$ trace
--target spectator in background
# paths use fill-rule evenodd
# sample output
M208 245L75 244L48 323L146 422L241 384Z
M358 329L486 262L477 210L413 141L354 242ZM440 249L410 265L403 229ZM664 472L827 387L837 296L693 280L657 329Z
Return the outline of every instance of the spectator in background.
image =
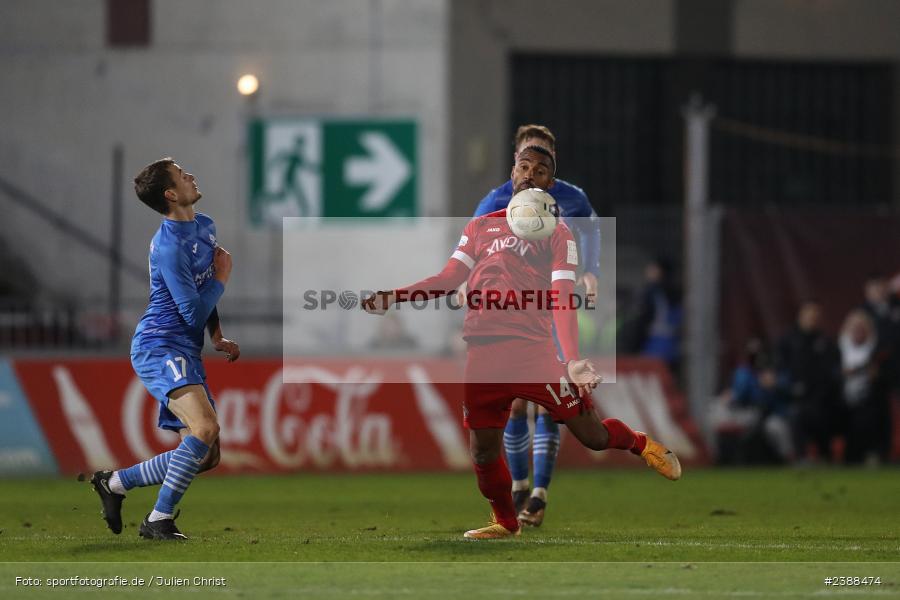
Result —
M806 301L800 308L796 324L778 344L777 363L781 383L790 396L796 453L800 460L805 460L809 445L814 443L819 459L832 460L831 439L838 427L840 391L840 367L839 358L835 345L820 329L821 310L818 304Z
M889 282L884 278L877 276L868 278L865 284L864 291L865 301L861 307L868 315L873 323L878 340L879 350L883 355L885 374L889 379L888 386L894 386L900 382L898 375L900 368L900 320L900 300L891 291Z
M879 333L873 320L865 310L857 309L848 315L842 327L839 342L844 383L843 389L846 412L846 463L876 463L887 461L889 457L891 434L891 419L889 399L890 382L884 367L887 356L884 345L879 342Z
M865 301L862 307L874 320L876 326L883 324L893 324L900 320L900 308L896 299L892 294L887 280L878 276L872 276L864 283L864 293Z
M761 342L755 339L748 343L747 360L736 369L733 379L731 403L735 408L751 411L753 418L751 425L745 433L743 441L745 462L759 462L753 458L766 454L758 448L761 444L767 446L766 450L774 451L781 463L791 463L794 459L794 448L790 420L790 399L779 386L775 366L769 354L763 350Z
M670 263L664 259L656 259L647 265L644 272L645 284L638 296L636 308L625 321L622 334L623 348L626 352L659 358L666 362L673 372L677 373L680 356L679 338L682 316L680 296L672 282Z
M790 398L778 385L777 374L770 354L764 349L761 340L754 338L746 344L743 357L733 374L731 388L722 394L711 415L711 421L717 433L718 459L721 464L766 464L775 462L790 463L795 458L790 419Z
M888 283L889 291L895 300L900 300L900 271L891 276Z

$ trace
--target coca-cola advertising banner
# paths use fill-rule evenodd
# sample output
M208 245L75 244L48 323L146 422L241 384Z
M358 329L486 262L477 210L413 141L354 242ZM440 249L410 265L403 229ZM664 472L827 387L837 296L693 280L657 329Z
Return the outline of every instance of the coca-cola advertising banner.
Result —
M208 381L220 419L222 459L217 472L228 473L313 471L394 471L470 469L466 434L462 425L462 385L439 383L447 370L463 368L457 361L441 359L380 361L376 360L318 360L285 365L279 360L243 360L232 364L216 361L207 362ZM157 429L158 403L144 389L127 360L82 359L74 360L14 360L15 373L63 474L130 465L177 446L177 433ZM600 385L594 396L597 409L604 416L614 416L665 441L687 464L706 461L696 429L686 414L685 404L664 366L650 359L618 359L618 383ZM559 464L566 466L587 466L599 463L642 465L624 452L589 452L564 433ZM400 361L407 381L384 380L379 373L397 370Z

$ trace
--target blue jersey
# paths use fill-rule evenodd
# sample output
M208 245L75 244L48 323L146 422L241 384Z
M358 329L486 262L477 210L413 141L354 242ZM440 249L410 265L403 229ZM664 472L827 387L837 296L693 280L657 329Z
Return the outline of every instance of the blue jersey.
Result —
M599 276L600 241L599 220L585 193L581 188L562 180L556 180L548 191L555 199L564 219L575 217L576 219L565 221L578 237L584 262L585 270ZM475 217L506 208L512 196L513 187L511 180L501 186L492 190L482 199L475 212Z
M222 283L215 279L213 259L216 242L214 221L206 215L197 212L194 221L177 221L165 219L151 241L149 256L150 282L150 299L148 307L136 328L131 347L132 354L163 346L180 350L188 354L199 355L204 342L204 327L224 290Z

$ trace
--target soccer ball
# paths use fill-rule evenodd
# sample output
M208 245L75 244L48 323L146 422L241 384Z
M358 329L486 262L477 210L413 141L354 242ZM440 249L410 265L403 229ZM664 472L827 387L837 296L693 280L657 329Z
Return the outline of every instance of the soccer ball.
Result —
M507 206L506 215L508 225L516 236L528 241L539 241L550 237L555 230L558 220L558 213L555 200L550 194L538 188L529 188L514 195Z

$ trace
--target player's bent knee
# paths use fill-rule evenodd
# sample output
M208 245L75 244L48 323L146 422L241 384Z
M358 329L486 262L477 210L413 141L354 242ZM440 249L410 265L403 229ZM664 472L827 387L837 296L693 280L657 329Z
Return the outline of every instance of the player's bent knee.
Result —
M470 451L474 463L480 465L492 463L498 459L500 455L500 448L481 447L471 446Z
M220 451L219 447L220 445L218 440L211 446L206 457L200 467L199 472L205 472L213 469L220 463Z
M475 464L482 465L491 463L497 460L501 455L503 447L502 438L504 430L500 428L492 429L470 430L469 448L470 454Z
M218 423L215 421L205 421L194 426L191 430L191 434L198 438L211 447L218 437L220 429Z

